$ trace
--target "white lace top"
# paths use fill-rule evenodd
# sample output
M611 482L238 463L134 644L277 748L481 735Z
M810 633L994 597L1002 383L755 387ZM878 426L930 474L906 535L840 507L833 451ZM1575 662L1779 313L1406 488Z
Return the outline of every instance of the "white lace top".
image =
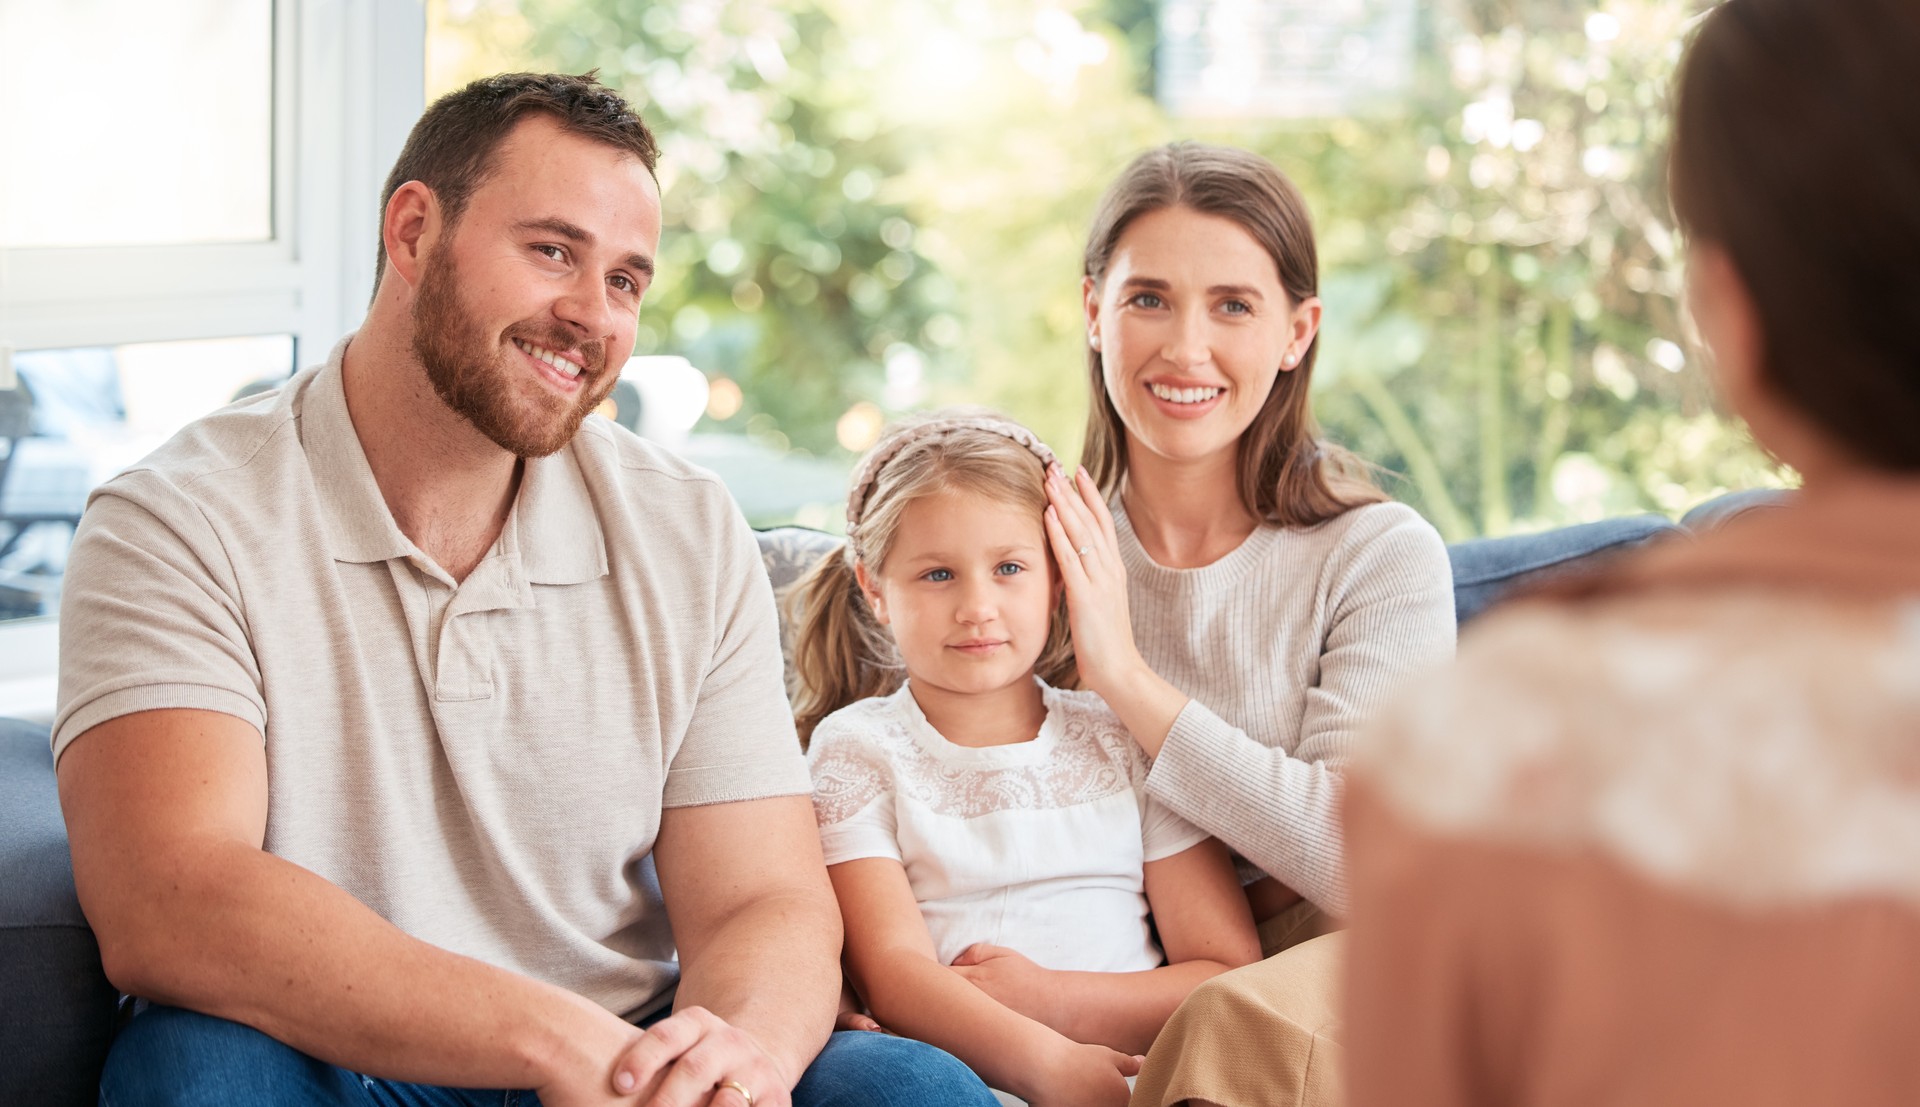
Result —
M931 728L908 686L889 696L863 700L825 718L812 735L809 751L815 807L828 865L877 856L901 862L943 964L977 941L1008 946L1051 969L1120 972L1154 968L1163 959L1149 932L1143 863L1176 855L1207 836L1144 795L1149 764L1126 730L1096 694L1041 687L1048 712L1038 735L1030 741L985 748L955 746Z

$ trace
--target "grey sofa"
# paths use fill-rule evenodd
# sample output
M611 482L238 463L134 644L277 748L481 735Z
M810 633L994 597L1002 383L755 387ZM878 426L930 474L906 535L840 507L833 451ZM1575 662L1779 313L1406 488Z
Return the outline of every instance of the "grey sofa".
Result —
M14 720L0 720L0 1102L56 1107L96 1103L98 1077L116 1021L119 997L102 973L96 945L77 904L46 728ZM1586 568L1618 552L1717 523L1732 515L1776 502L1782 493L1739 493L1707 503L1676 523L1653 515L1608 520L1534 535L1472 541L1450 547L1458 619L1464 625L1502 595L1546 577ZM761 546L776 587L786 584L839 540L830 535L791 527L761 532Z

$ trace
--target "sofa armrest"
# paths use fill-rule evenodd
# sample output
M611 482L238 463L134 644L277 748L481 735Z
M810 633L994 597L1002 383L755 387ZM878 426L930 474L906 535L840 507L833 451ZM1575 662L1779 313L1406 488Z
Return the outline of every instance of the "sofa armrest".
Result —
M17 720L0 719L0 890L0 1045L0 1102L87 1106L97 1102L99 1076L113 1032L118 995L102 972L97 945L77 902L64 822L59 809L47 729Z

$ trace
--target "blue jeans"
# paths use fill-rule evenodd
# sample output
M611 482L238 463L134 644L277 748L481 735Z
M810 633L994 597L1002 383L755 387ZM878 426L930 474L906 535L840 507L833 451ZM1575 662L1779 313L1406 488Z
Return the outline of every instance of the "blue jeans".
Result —
M134 1017L114 1041L101 1082L100 1107L244 1107L289 1105L339 1107L540 1107L533 1091L461 1089L404 1083L362 1076L315 1059L245 1025L177 1008L153 1005ZM945 1052L923 1043L870 1032L836 1032L792 1092L793 1107L997 1107L993 1097L973 1071Z

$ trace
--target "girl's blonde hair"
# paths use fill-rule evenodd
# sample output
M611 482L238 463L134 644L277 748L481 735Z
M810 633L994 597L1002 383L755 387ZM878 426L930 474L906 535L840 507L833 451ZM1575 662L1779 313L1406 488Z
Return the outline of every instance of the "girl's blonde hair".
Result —
M855 564L864 564L870 576L879 572L893 546L906 508L921 497L949 491L964 491L1031 511L1037 524L1046 508L1044 446L1014 423L966 412L896 425L877 443L859 469L849 503L848 538L843 548L827 554L796 584L786 601L788 617L794 627L795 721L804 748L817 724L829 714L861 699L889 694L901 688L906 672L890 634L878 624L856 579ZM1063 599L1054 606L1048 639L1034 670L1050 686L1073 687L1077 680Z

